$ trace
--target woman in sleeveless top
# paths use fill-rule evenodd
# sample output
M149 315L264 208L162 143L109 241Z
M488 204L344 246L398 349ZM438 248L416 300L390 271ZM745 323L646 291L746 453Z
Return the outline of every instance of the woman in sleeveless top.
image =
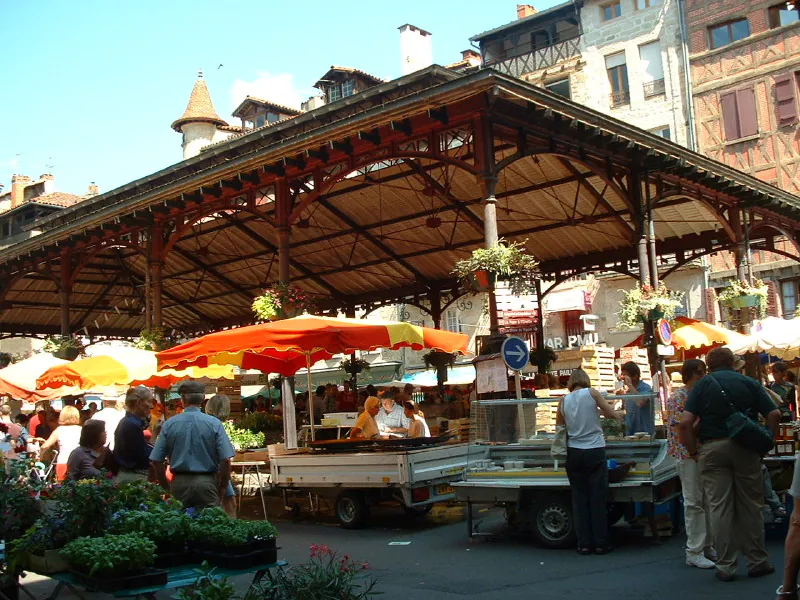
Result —
M56 462L56 472L57 478L60 482L66 477L68 459L73 450L80 446L81 428L81 415L77 408L73 406L65 406L60 413L58 421L59 425L42 445L39 452L43 452L54 446L58 446L58 454Z
M577 536L579 554L604 554L610 552L612 548L609 542L607 516L607 502L608 474L605 449L606 443L600 423L600 414L610 418L619 418L599 391L592 389L589 375L581 369L576 369L570 377L567 386L570 393L561 400L557 416L557 424L566 425L568 435L566 469L571 488L573 504L573 515Z

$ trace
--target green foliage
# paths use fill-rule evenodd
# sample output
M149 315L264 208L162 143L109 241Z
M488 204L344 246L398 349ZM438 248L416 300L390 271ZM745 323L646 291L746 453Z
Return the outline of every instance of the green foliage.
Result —
M600 422L605 437L620 437L624 435L624 430L622 422L618 419L613 419L605 417L601 417Z
M664 313L664 317L667 321L674 319L675 309L681 306L684 293L668 290L662 282L656 290L648 285L642 286L638 284L631 290L622 290L624 294L618 314L618 327L631 329L639 327L648 317L650 311L660 311Z
M138 349L152 351L156 352L165 350L171 347L172 343L167 337L164 328L160 327L141 330L138 338L134 343L134 347Z
M371 366L369 362L360 358L356 358L354 361L349 358L340 361L339 368L350 374L359 373L363 371L370 371Z
M768 289L765 283L761 280L755 279L752 286L747 281L735 279L729 282L723 291L717 295L718 301L724 304L728 304L735 298L743 296L756 296L758 301L757 309L759 318L766 317L768 305Z
M485 270L496 274L498 280L505 281L509 286L511 293L516 296L535 293L535 281L540 278L539 264L536 259L524 251L524 243L511 242L507 243L503 240L499 240L496 246L489 248L480 248L473 250L470 257L456 262L452 271L463 283L467 284L472 274L480 270Z
M535 348L532 350L530 360L531 364L536 365L540 373L545 373L549 371L551 364L557 360L557 354L552 348L545 346Z
M119 575L138 570L151 566L155 560L156 544L150 540L135 534L120 534L95 538L81 537L67 544L61 551L62 555L72 567L81 572L102 577L108 577Z
M236 426L232 421L224 421L223 426L235 450L241 451L254 448L263 448L265 443L265 436L263 432L254 432L248 429L244 429Z
M203 562L201 566L195 571L198 573L198 578L192 586L180 588L178 592L174 597L177 600L231 600L235 594L235 586L229 582L228 577L213 577L215 569L209 566L208 562Z
M180 503L173 500L166 503L157 504L149 503L136 510L121 510L111 516L108 531L113 534L135 534L143 536L160 545L175 542L181 542L188 536L191 525L191 519L184 511Z
M237 521L245 527L249 540L265 540L277 538L277 530L268 520L254 520L250 521Z
M39 493L45 485L28 479L27 475L33 467L32 460L19 458L15 460L0 461L0 511L0 537L8 542L22 536L36 521L40 513Z
M283 422L281 416L272 414L268 412L251 412L242 416L235 424L238 428L248 430L255 433L268 431L283 430ZM264 446L255 446L259 448Z
M203 509L191 520L187 539L198 545L215 549L241 547L254 540L260 540L271 539L277 537L277 531L273 525L267 521L249 521L232 519L223 511L219 507Z
M436 369L444 367L452 367L455 363L457 354L453 353L449 353L433 350L421 356L428 369Z
M53 354L61 350L70 349L80 349L80 346L77 340L71 336L53 335L45 338L45 342L43 350L48 353Z
M325 546L319 546L311 544L310 559L307 563L294 566L288 569L280 568L273 571L268 571L261 583L248 593L246 600L326 600L330 599L353 600L362 600L380 594L374 589L378 581L373 577L364 575L370 566L366 563L358 564L347 555L342 556Z
M255 298L252 304L252 309L258 318L264 320L273 320L281 317L287 306L291 306L298 314L313 309L313 303L305 291L295 286L284 284L276 284L264 290L263 294Z

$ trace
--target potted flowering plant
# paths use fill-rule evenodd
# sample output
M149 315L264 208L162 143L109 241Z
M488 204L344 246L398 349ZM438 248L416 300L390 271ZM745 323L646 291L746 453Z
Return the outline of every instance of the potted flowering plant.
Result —
M288 284L276 284L264 290L263 294L255 298L251 308L259 319L270 320L290 318L309 310L313 307L313 303L304 290Z
M557 360L557 354L553 349L546 346L533 348L530 358L530 363L538 367L538 373L546 373L550 370L551 364Z
M755 280L752 285L743 280L732 280L718 296L718 301L732 309L757 308L760 319L766 317L767 307L768 288L762 280Z
M370 362L360 358L352 359L348 358L340 361L339 367L347 373L353 375L361 373L363 371L370 371Z
M49 336L45 339L44 351L64 360L75 360L80 354L81 348L77 340L71 336L57 335Z
M138 339L134 342L134 347L143 350L155 351L155 352L168 349L172 344L166 335L165 330L161 327L148 328L141 330Z
M476 292L483 292L490 291L494 286L497 280L506 281L513 295L522 295L535 293L535 282L540 276L537 260L524 251L524 243L511 242L507 243L500 239L496 245L489 248L480 248L473 250L469 258L457 261L452 272L467 287Z
M663 318L670 320L674 318L675 309L681 305L684 293L668 290L662 282L656 289L646 285L642 286L638 284L632 289L624 292L618 315L618 327L635 328L644 322L657 320Z

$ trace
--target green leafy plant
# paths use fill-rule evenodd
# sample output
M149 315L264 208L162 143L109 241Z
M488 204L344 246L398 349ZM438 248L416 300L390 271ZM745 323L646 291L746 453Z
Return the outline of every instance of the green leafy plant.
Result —
M662 282L656 289L648 285L642 286L638 284L631 290L621 290L624 294L620 306L617 327L622 328L637 328L644 322L656 318L674 319L675 309L681 306L684 295L683 292L668 290Z
M248 539L252 541L258 541L272 539L276 538L278 534L277 530L268 520L254 520L250 521L237 521L244 526L247 532Z
M259 319L268 320L273 320L277 318L283 318L311 310L314 304L304 290L288 284L276 284L264 290L263 294L255 298L252 304L252 309Z
M196 546L211 549L227 549L246 546L249 541L247 528L240 521L229 518L220 508L205 508L191 521L188 539Z
M349 358L340 361L339 368L350 374L357 374L363 371L370 371L371 366L369 362L360 358L353 359Z
M380 594L375 589L377 582L375 578L366 574L369 568L368 563L358 563L346 555L341 556L326 546L319 546L312 544L310 548L310 561L287 569L281 567L273 571L268 571L266 576L254 591L255 596L263 600L325 600L335 598L345 600L362 600Z
M234 423L238 428L248 430L255 433L278 430L283 430L283 421L281 416L265 412L252 412L244 415ZM254 446L257 447L264 447L262 446Z
M450 367L454 366L457 354L443 352L432 350L422 356L423 361L428 369L438 369L444 367Z
M229 600L233 598L235 594L235 586L229 582L228 577L214 577L215 568L210 567L207 561L204 561L199 568L195 570L199 575L193 585L186 587L180 588L178 592L174 597L178 600Z
M76 339L70 336L58 335L45 337L44 351L53 354L61 350L70 348L79 349L80 347Z
M119 535L107 535L103 537L81 537L67 544L61 551L62 556L66 559L72 568L90 575L101 577L110 577L140 570L152 565L155 560L156 544L150 540L136 534L123 534Z
M160 327L155 327L148 329L142 329L137 339L134 343L134 347L142 350L157 351L162 351L171 347L172 343L166 335L164 328Z
M275 389L280 389L281 387L281 377L279 376L275 376L269 379L269 384Z
M238 427L231 421L224 421L223 426L235 450L241 451L254 448L263 448L265 443L265 436L263 432L254 432L248 429Z
M150 503L144 505L138 510L121 510L111 516L108 531L114 534L137 534L148 538L159 546L180 543L188 536L191 525L191 519L184 511L181 504L174 500L167 503L156 504Z
M524 243L513 242L508 243L501 239L495 246L488 248L480 248L473 250L469 258L457 261L452 272L465 285L469 287L474 273L478 271L487 271L495 275L498 280L505 281L513 295L522 295L536 293L535 283L540 277L539 263L535 258L524 251Z
M0 461L0 512L0 537L8 542L21 537L28 529L34 525L40 514L39 493L45 485L29 479L27 475L33 467L32 460L20 458L14 460Z
M548 373L553 362L556 362L557 358L556 352L551 348L547 346L543 346L534 348L531 353L530 360L531 364L537 366L539 373Z
M718 294L717 298L720 303L730 306L735 303L738 299L749 296L754 297L759 318L763 318L767 315L768 301L768 288L762 280L756 279L751 286L747 281L735 279L729 282L723 291Z

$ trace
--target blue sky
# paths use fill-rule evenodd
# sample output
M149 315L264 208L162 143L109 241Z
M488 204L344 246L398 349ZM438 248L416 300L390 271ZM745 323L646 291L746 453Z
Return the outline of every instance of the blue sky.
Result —
M399 2L305 0L300 2L180 0L125 2L102 0L0 0L0 34L4 50L0 56L3 91L0 95L0 182L9 190L11 173L21 173L34 177L47 172L55 174L57 190L82 194L93 180L104 192L181 160L180 135L169 126L183 112L199 67L203 69L217 112L231 123L230 112L247 93L296 106L313 92L311 86L332 64L355 67L388 80L400 75L399 26L408 22L433 33L434 61L442 65L457 61L470 36L516 19L516 2L489 0L406 0ZM560 0L535 0L534 5L540 10L559 4Z

